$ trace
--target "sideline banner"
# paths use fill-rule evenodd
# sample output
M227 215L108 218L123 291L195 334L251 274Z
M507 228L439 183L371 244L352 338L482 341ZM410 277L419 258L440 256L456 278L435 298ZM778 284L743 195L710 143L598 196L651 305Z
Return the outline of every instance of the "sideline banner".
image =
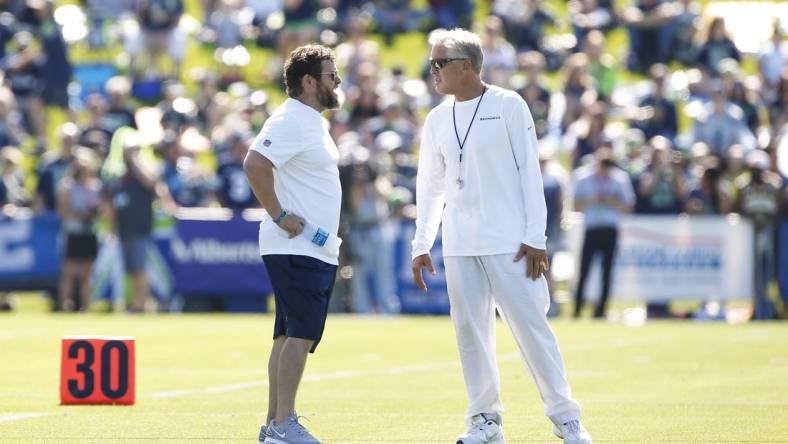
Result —
M736 215L722 216L660 216L630 215L623 219L619 229L618 248L614 264L610 297L619 300L661 301L686 299L691 300L718 300L751 299L753 291L753 230L750 222ZM567 237L572 255L575 259L575 270L572 288L576 288L576 280L578 276L584 231L582 215L573 213L569 220L569 232ZM601 260L592 262L592 269L586 285L585 294L588 300L598 299L601 280Z
M53 214L49 214L33 216L29 214L21 214L12 218L0 215L0 289L16 290L56 288L60 270L59 219Z
M259 220L250 220L237 213L229 217L212 219L179 215L176 225L175 234L170 242L170 263L175 284L175 291L180 294L242 296L256 297L262 302L272 290L271 284L259 253L258 238Z

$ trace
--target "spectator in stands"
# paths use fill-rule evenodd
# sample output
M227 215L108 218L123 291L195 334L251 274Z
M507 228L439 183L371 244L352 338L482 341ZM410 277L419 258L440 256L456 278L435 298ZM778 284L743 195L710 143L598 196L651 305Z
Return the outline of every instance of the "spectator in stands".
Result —
M678 131L678 116L675 103L667 98L664 93L668 72L667 66L660 64L654 64L649 71L651 82L651 91L649 95L639 102L639 109L632 120L632 127L639 129L643 132L646 138L650 139L657 136L661 136L673 141Z
M755 138L743 121L743 112L737 107L731 105L720 82L712 82L711 103L707 104L695 124L693 131L693 142L704 142L715 155L722 157L732 145L741 144L748 150L755 148Z
M217 48L226 49L232 48L242 43L242 28L241 19L239 16L242 10L238 0L220 0L216 9L207 13L207 19L202 34L202 39L215 45Z
M763 45L758 56L759 68L762 84L762 95L766 101L773 99L775 94L783 72L788 64L788 41L784 41L784 34L779 19L774 19L771 39Z
M594 30L588 33L582 45L583 52L588 56L589 62L589 72L594 81L597 93L600 100L608 101L611 97L614 89L617 83L616 64L615 59L609 54L605 52L605 38L603 33L598 30Z
M69 98L67 89L72 77L72 67L67 54L66 45L59 26L54 19L54 0L28 0L27 4L34 10L38 21L38 32L41 42L44 59L42 74L42 80L43 84L41 96L45 105L55 106L70 112ZM69 117L74 121L76 116L71 113Z
M705 74L710 77L718 77L721 75L720 66L720 62L725 59L730 58L741 62L741 55L734 42L728 35L725 27L725 23L723 17L715 17L709 24L706 40L699 49L696 65L700 67Z
M184 8L183 0L139 0L136 6L137 20L139 24L139 34L127 40L126 50L130 57L130 71L133 77L138 78L144 75L159 72L160 57L166 54L169 58L170 70L168 77L177 78L180 72L180 67L185 54L186 44L185 35L178 27ZM147 61L147 65L140 65L140 59L141 55Z
M395 287L394 276L390 271L393 267L393 241L391 237L391 228L388 223L390 212L386 198L392 187L385 176L379 174L369 162L353 164L349 192L350 241L353 278L351 283L352 305L353 311L359 313L379 313L394 314L401 310ZM366 150L357 146L356 150ZM367 154L360 158L369 158Z
M44 107L41 98L44 77L44 59L38 44L35 40L33 35L28 31L19 31L14 34L11 49L0 62L0 69L4 72L6 85L10 88L14 95L18 109L22 113L24 125L27 131L41 138L45 135L45 120Z
M552 150L543 145L539 148L539 160L545 198L547 213L546 231L547 239L546 247L548 256L548 262L552 264L555 253L565 249L564 231L561 226L563 217L564 197L567 178L567 173L560 164L554 159ZM548 311L548 316L558 316L560 312L560 307L553 298L556 288L552 272L547 272L545 276L547 280L550 297L550 307Z
M131 82L127 77L121 76L116 76L109 79L106 83L105 88L106 92L109 97L109 104L107 112L103 119L105 129L114 133L118 128L123 127L137 128L134 105L130 101Z
M678 12L674 19L668 26L670 33L670 42L667 57L669 61L677 61L685 65L693 65L697 57L698 45L696 38L699 28L702 7L696 0L679 0L677 4Z
M482 74L482 79L487 83L505 87L509 86L509 81L516 68L516 54L515 49L506 39L504 35L503 22L499 17L491 15L485 19L484 28L484 32L481 37L482 39L482 49L485 62Z
M671 29L666 25L674 20L681 11L673 0L637 0L636 4L628 7L624 10L621 16L623 23L627 25L630 39L630 49L627 61L628 69L635 71L646 71L652 64L665 62L671 35Z
M784 68L776 89L776 96L772 102L768 104L769 121L773 131L776 131L783 127L788 121L788 68Z
M570 17L578 49L585 39L587 34L595 30L599 31L611 28L615 22L615 18L612 6L612 2L608 0L576 0L569 3Z
M319 28L315 13L318 9L318 0L288 0L283 2L284 25L279 33L277 45L279 55L284 61L290 52L297 47L316 40L318 34Z
M196 163L190 151L184 147L180 137L172 131L167 131L164 138L159 146L164 162L161 179L166 186L175 203L181 207L197 207L206 206L213 201L213 189L215 185L212 177L204 172L202 167Z
M51 151L45 154L41 160L37 171L38 181L34 204L35 213L55 212L57 208L57 191L60 181L66 174L74 160L74 150L78 141L79 130L76 124L69 122L59 128L60 147L59 151Z
M338 45L336 50L338 67L343 73L342 89L346 91L359 84L361 74L360 70L362 66L367 69L371 64L376 70L380 68L380 52L378 44L374 41L368 38L366 34L369 24L369 19L361 15L354 15L347 18L345 24L346 40Z
M545 68L545 59L543 55L536 51L528 51L518 57L520 67L525 73L526 77L525 84L516 90L529 106L534 120L537 136L540 139L546 135L548 131L548 118L550 114L551 98L551 94L545 83L543 76Z
M19 146L26 135L21 121L21 117L16 109L16 102L12 91L6 87L0 86L0 146Z
M644 171L640 174L636 190L637 199L636 212L643 214L678 214L683 211L687 193L681 153L672 149L672 143L664 137L657 136L648 141L651 153L651 158Z
M140 147L134 137L127 137L120 148L122 152L122 175L116 180L109 183L108 196L111 200L112 220L121 245L125 270L131 276L132 298L128 311L132 313L141 313L145 311L147 303L152 299L150 286L145 268L147 250L149 246L153 227L153 203L156 198L161 200L166 211L174 214L176 206L165 184L161 181L149 161L143 160Z
M85 148L80 148L66 176L58 185L58 215L61 221L61 229L65 238L65 247L57 299L57 310L62 311L69 311L73 308L86 312L90 304L92 289L90 282L93 265L98 252L98 243L94 224L99 214L101 185L96 175L95 158L91 152ZM77 305L73 305L71 299L76 281L77 283L79 298Z
M233 132L229 138L229 148L225 156L221 156L219 166L216 173L218 185L218 198L222 206L237 211L257 206L257 201L248 183L243 167L243 162L248 150L249 138L246 134L239 132Z
M186 92L184 85L176 81L166 81L163 86L163 100L157 104L161 114L160 123L163 129L172 131L177 134L181 134L187 127L196 121L198 111L194 102L189 99L185 98Z
M594 164L588 168L578 171L574 187L574 209L584 214L585 232L581 257L580 270L576 288L574 318L580 318L585 300L585 284L589 274L591 262L595 255L602 254L602 285L601 294L593 314L594 318L600 319L605 317L612 276L612 268L617 246L618 228L622 215L631 211L635 201L635 196L629 176L615 165L611 149L603 148L596 151Z
M94 93L85 98L85 106L88 112L88 123L81 128L79 139L80 145L93 149L101 161L105 158L109 151L110 144L115 127L115 123L106 118L107 116L108 104L105 98L100 94Z
M347 105L350 111L350 121L352 126L357 127L363 124L364 121L381 115L382 111L380 108L382 102L378 93L375 88L378 78L371 73L366 73L362 71L362 78L358 86L348 91L347 98Z
M563 73L566 79L563 90L563 97L565 102L563 115L561 121L561 127L562 133L566 131L571 124L580 118L583 113L585 108L596 102L596 92L594 87L593 80L588 71L589 62L588 56L582 53L576 53L568 57L565 62L563 69Z
M361 129L364 136L364 140L368 146L377 148L374 144L374 140L381 134L387 131L394 131L401 139L400 146L410 152L414 140L416 136L417 128L406 116L401 103L401 98L395 95L390 95L381 100L381 105L378 107L383 110L381 115L367 120Z
M572 147L572 167L576 168L585 162L585 157L592 154L604 146L610 146L612 139L606 130L607 126L606 108L605 104L601 102L597 102L584 110L582 116L569 127L566 137L567 145Z
M735 78L731 86L730 95L730 102L741 110L743 114L743 120L750 131L753 135L757 134L760 124L760 113L759 108L761 108L756 92L751 89L741 78Z
M30 197L25 185L25 178L22 169L23 154L18 148L11 146L0 147L0 194L0 208L8 204L14 207L26 207L30 205Z
M775 277L776 253L774 249L775 239L776 220L781 210L780 205L784 186L778 175L770 171L771 163L769 156L766 152L758 149L748 153L746 157L746 164L749 171L749 178L743 177L736 183L737 193L737 198L735 206L736 211L751 220L754 226L754 262L755 276L754 281L753 320L766 320L773 319L776 313L775 308L767 293L769 285Z
M522 1L518 0L494 0L492 6L492 13L499 17L503 20L506 38L514 45L518 52L533 50L538 51L543 49L542 40L545 34L545 28L556 23L556 17L543 0Z
M728 213L732 210L732 198L728 187L723 182L719 159L713 157L708 159L702 167L702 171L700 181L689 193L687 202L685 208L686 212L693 215L724 215Z
M412 6L410 0L375 0L371 2L372 8L372 16L376 23L380 33L383 34L385 43L388 47L393 43L393 39L396 34L411 31L418 29L421 20L426 19L426 14Z

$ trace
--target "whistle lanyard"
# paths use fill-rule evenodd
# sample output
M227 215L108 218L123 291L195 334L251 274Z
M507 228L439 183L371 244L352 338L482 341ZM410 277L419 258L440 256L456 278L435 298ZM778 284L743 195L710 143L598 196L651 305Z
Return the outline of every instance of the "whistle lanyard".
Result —
M460 189L464 187L464 182L461 177L462 171L463 148L468 137L484 95L487 89L486 84L480 96L464 137L461 142L457 128L455 111L456 101L456 97L452 107L452 113L455 136L456 136L459 147L459 157L458 176L456 182Z

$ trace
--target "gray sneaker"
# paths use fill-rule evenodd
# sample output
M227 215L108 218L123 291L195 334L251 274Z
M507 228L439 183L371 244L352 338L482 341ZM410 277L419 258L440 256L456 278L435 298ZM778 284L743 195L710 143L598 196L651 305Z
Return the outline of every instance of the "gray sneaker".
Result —
M269 435L268 427L266 425L262 425L260 431L258 440L258 444L263 444L266 439Z
M298 422L298 418L294 416L290 416L281 424L273 422L267 427L266 438L263 444L323 444L318 439L311 435L307 429L303 425Z

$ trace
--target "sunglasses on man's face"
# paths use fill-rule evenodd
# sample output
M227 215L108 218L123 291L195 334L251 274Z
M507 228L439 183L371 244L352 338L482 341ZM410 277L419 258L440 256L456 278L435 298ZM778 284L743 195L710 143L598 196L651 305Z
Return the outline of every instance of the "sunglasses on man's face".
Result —
M339 77L339 75L337 71L332 71L330 72L322 72L319 74L324 75L329 75L332 82L336 82L336 81Z
M467 58L439 58L437 59L430 59L429 62L431 68L437 71L441 70L449 63L456 61L463 60L467 60Z

